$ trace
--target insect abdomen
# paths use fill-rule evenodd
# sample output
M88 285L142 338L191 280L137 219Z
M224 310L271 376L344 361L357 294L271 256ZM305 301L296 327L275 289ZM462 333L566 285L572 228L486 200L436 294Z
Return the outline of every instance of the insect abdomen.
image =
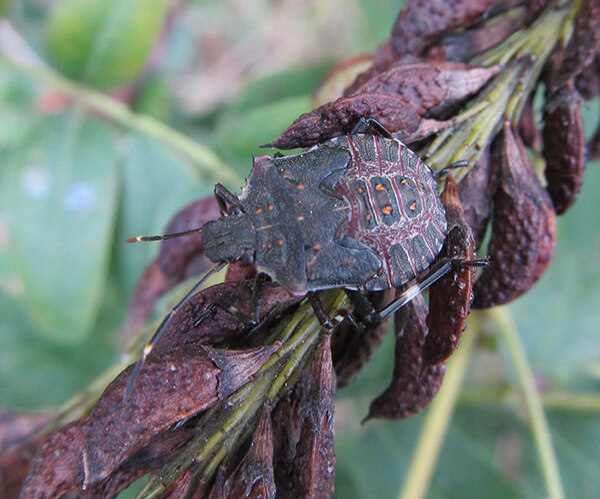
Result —
M441 249L446 235L446 224L445 212L438 195L436 182L429 167L414 153L398 141L371 135L354 135L332 139L335 145L347 148L352 154L352 166L337 186L352 208L348 234L376 250L385 264L382 274L365 285L368 289L375 290L401 286L429 267Z

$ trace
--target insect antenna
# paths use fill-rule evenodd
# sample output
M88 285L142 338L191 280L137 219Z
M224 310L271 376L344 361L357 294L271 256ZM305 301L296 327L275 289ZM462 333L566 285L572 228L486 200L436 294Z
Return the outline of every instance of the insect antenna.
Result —
M196 233L201 231L201 228L196 228L190 230L179 232L167 234L150 236L138 236L126 238L125 242L129 243L142 242L148 242L153 241L166 240L180 237Z
M163 319L160 325L150 340L144 348L141 358L137 361L131 373L123 398L123 403L127 400L132 391L135 382L144 364L146 359L151 352L155 345L166 329L172 318L187 302L195 293L199 291L204 284L210 277L224 268L227 262L220 262L208 271L195 285L171 310ZM147 239L141 239L144 241Z

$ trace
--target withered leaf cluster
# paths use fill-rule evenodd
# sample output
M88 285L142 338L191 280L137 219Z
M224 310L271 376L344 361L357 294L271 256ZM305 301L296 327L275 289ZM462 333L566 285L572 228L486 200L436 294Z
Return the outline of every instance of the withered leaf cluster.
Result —
M450 231L438 260L456 262L451 271L431 287L428 304L420 295L394 315L395 365L389 387L372 401L368 417L403 418L423 410L441 387L447 359L458 346L472 302L477 307L490 307L511 301L531 288L550 264L554 249L556 215L568 210L580 189L586 157L600 157L600 131L585 145L580 105L600 93L600 4L595 0L583 0L574 16L567 16L575 2L500 0L409 0L396 19L390 40L375 53L359 59L371 61L370 68L345 83L343 94L330 96L315 109L299 118L269 145L280 148L308 147L351 130L360 117L373 117L404 143L432 158L464 130L480 133L481 140L465 149L472 163L448 178L442 196ZM253 267L229 266L225 282L197 293L175 314L145 362L128 400L123 397L133 367L126 368L106 389L88 415L55 429L52 417L6 416L0 419L0 497L113 496L141 476L150 472L163 488L154 491L162 497L331 497L334 488L333 399L336 388L346 385L378 347L389 323L360 325L345 320L332 334L319 336L307 358L283 376L285 383L268 397L268 403L251 405L254 392L268 370L283 365L285 342L273 339L278 327L299 312L301 298L290 296L283 288L258 277L257 298L260 325L251 329L218 307L199 326L197 322L213 301L226 301L245 314L251 311L255 278ZM199 234L164 242L156 260L146 269L134 295L126 324L132 335L146 323L158 299L189 277L203 273L209 266ZM547 54L513 51L506 41L511 35L525 37L548 16L561 16L573 26L568 39L557 32ZM166 229L167 233L193 229L219 217L219 207L212 198L185 207ZM215 439L240 435L227 444L208 470L196 444L206 427L216 428ZM369 295L376 309L389 302L397 289ZM533 108L533 95L540 84L546 89L542 113ZM489 256L489 265L477 274L470 264L478 253ZM245 416L238 412L236 403L253 409ZM505 59L496 57L499 50L510 54ZM341 64L346 75L353 62ZM184 460L192 448L196 457ZM441 147L436 137L445 137Z

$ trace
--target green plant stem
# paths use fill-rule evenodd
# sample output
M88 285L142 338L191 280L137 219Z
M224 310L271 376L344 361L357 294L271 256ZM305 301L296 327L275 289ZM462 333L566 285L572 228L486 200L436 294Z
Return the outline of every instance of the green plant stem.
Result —
M593 393L573 393L561 390L553 390L542 394L541 399L543 407L547 410L566 412L571 412L581 414L600 415L600 395ZM496 405L513 405L514 398L521 395L517 391L505 384L499 384L497 385L484 388L464 390L461 394L458 403L471 406Z
M399 499L419 499L425 497L430 485L432 476L444 442L470 358L480 332L480 325L477 313L473 313L470 318L468 327L465 331L459 348L448 363L448 369L441 389L430 405L417 442L403 486L399 494Z
M529 417L548 494L551 499L561 499L565 497L564 490L556 457L553 447L550 430L544 411L540 395L535 385L533 373L530 367L521 341L513 321L506 307L496 307L487 312L497 326L506 343L509 353L514 365L523 394L525 404Z
M11 69L45 85L58 90L73 99L76 105L80 105L99 113L119 124L130 129L155 138L188 159L193 166L193 173L208 180L225 182L238 180L237 176L230 166L224 163L213 151L163 123L149 116L135 113L126 105L104 94L68 79L52 69L45 67L35 67L22 64L11 59L6 54L0 53L0 62Z

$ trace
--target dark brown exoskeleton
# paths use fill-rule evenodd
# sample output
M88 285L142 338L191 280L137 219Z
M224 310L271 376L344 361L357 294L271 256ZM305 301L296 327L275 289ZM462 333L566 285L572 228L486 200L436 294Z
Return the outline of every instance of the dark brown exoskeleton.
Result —
M254 265L257 275L265 274L295 295L308 296L321 323L329 329L335 325L323 308L315 292L332 288L342 288L347 291L359 315L367 322L377 321L391 314L448 271L455 262L447 259L432 265L442 248L447 235L447 222L436 184L437 174L413 152L372 119L362 119L350 134L333 138L300 154L275 157L265 156L255 157L251 173L239 198L217 183L215 194L223 216L200 227L206 255L221 268L227 263ZM361 291L379 291L403 286L414 279L418 280L381 311L375 311ZM153 344L171 317L198 288L199 284L167 316L146 349L137 369L151 350ZM255 325L253 318L246 318L230 303L214 303L205 315L218 305L250 325ZM140 237L134 240L153 240L174 237L194 231L164 236ZM366 133L370 127L379 130L377 134ZM131 378L130 388L137 373L136 369Z

